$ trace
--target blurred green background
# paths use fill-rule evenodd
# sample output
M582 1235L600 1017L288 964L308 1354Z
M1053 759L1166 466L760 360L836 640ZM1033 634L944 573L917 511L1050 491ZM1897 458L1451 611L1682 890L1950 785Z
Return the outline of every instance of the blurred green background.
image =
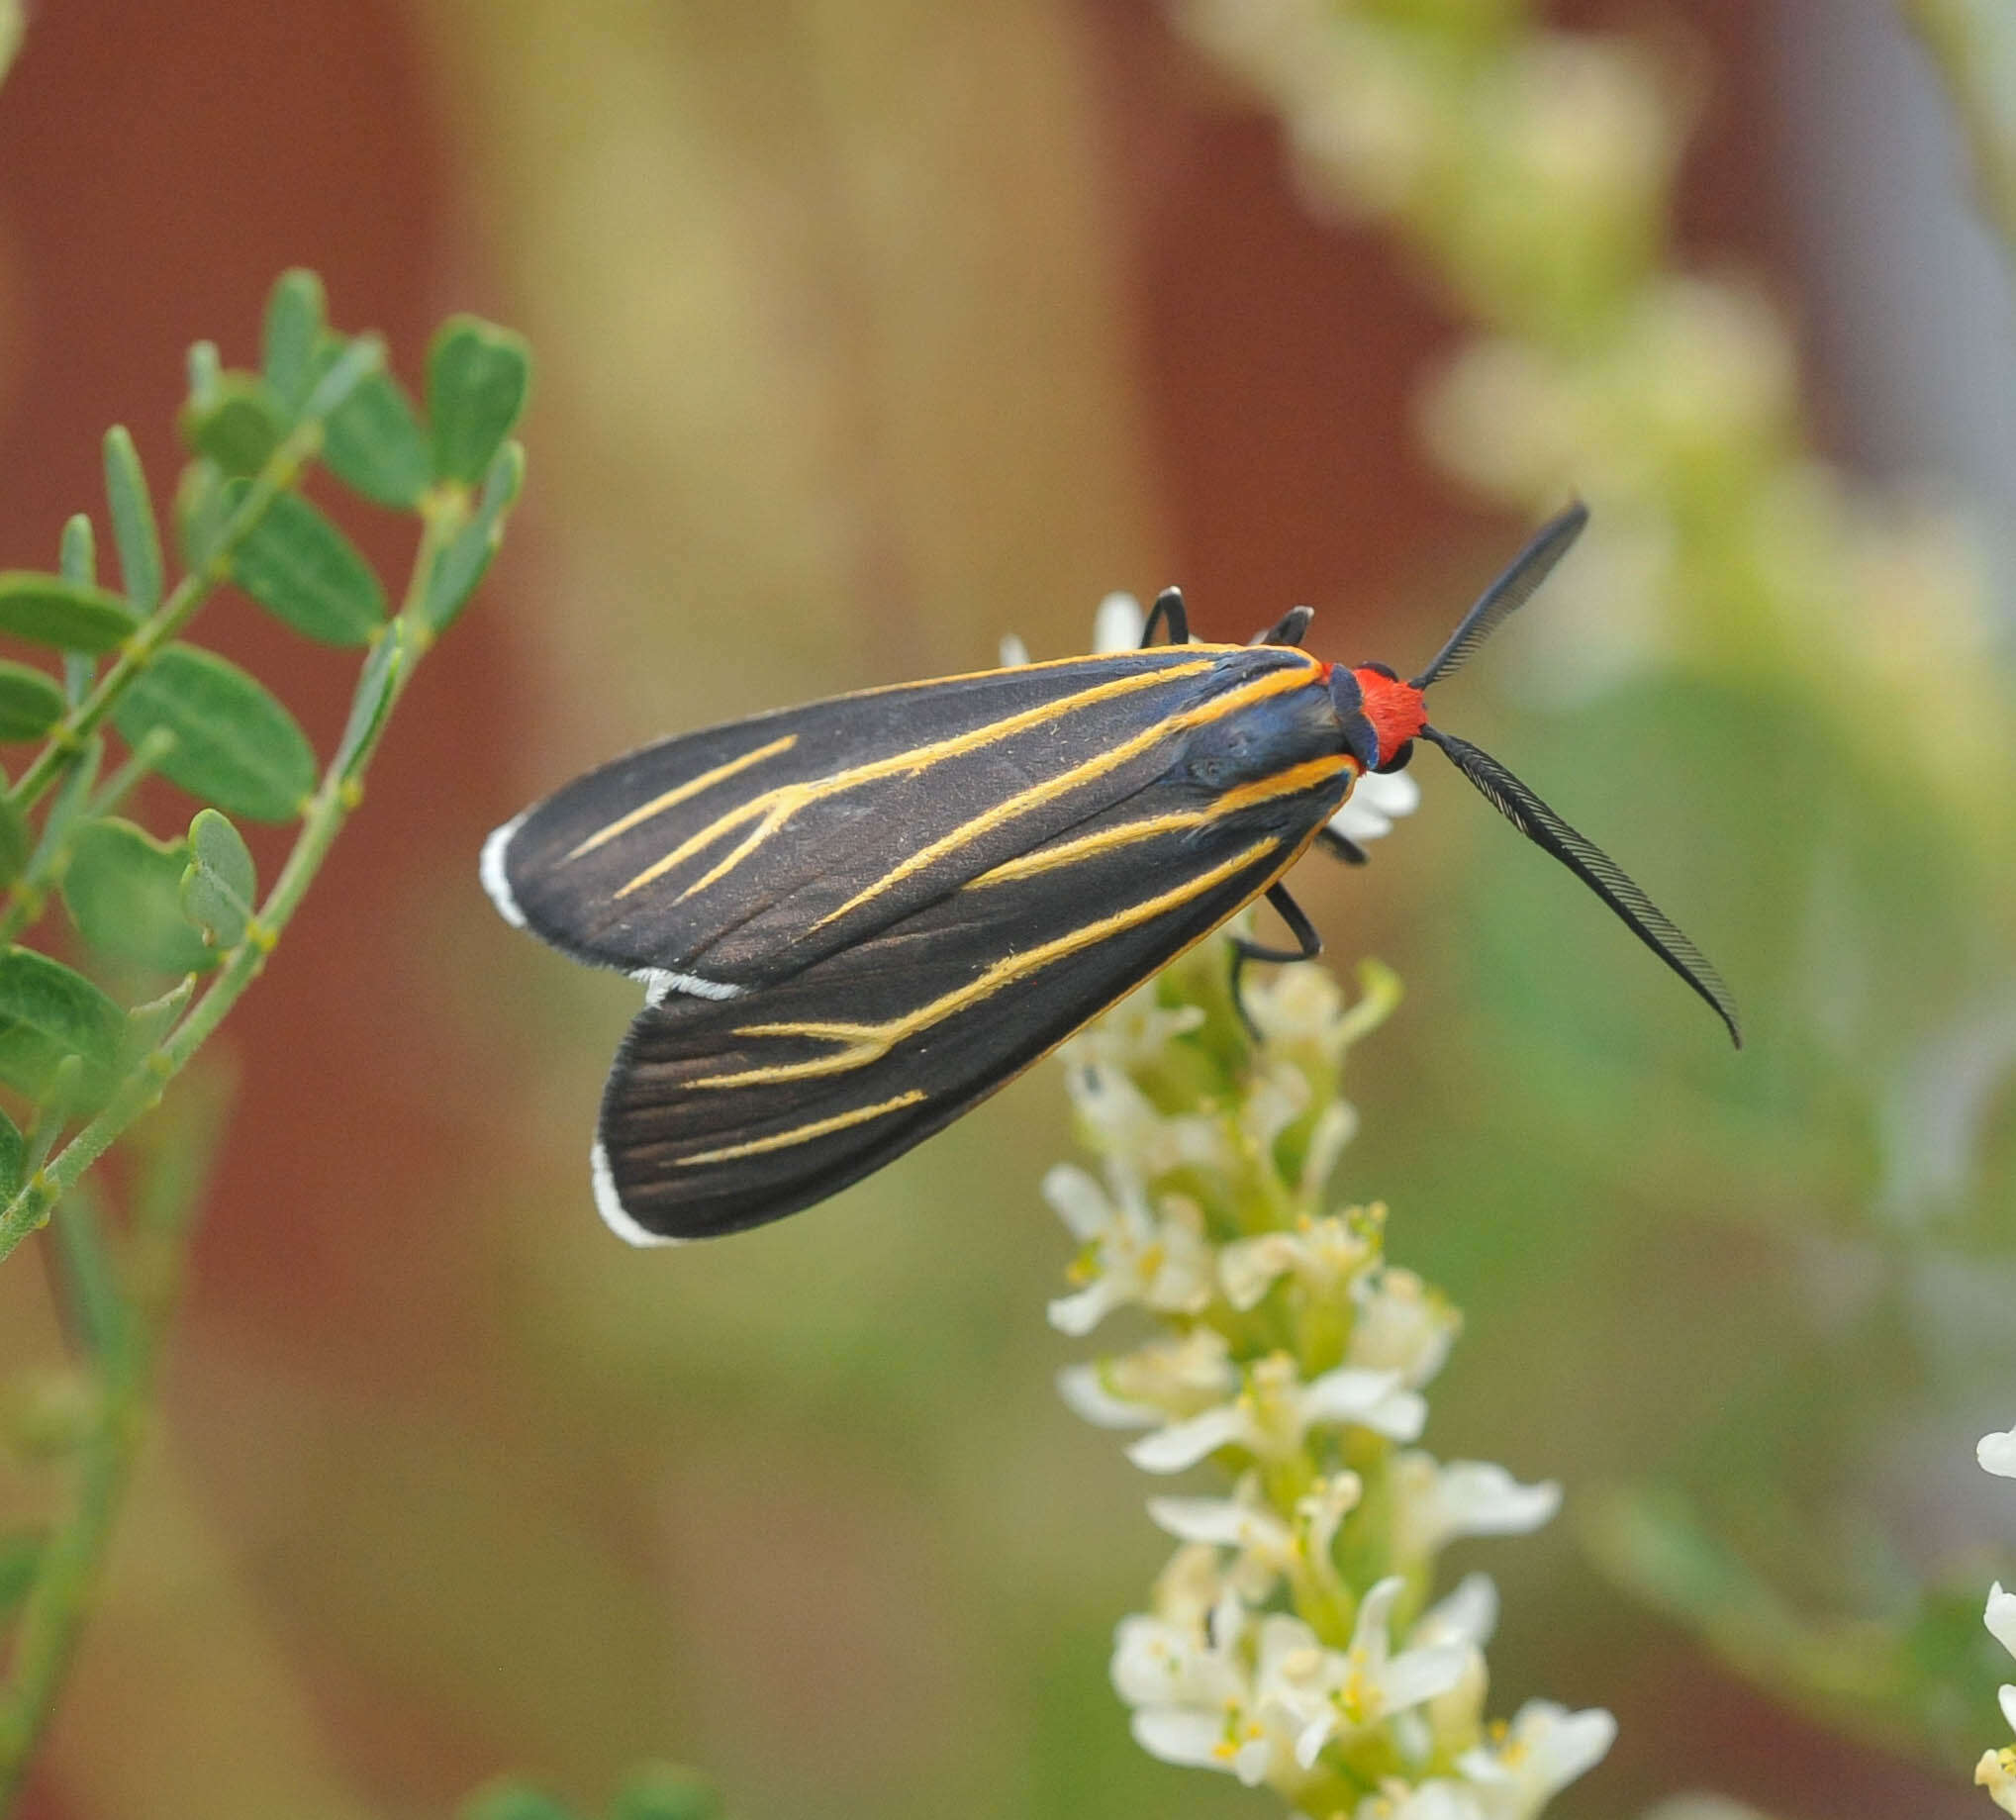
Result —
M1984 243L1949 272L1890 189L1916 180L1960 218L1960 154L1902 33L1887 48L1933 137L1874 188L1813 150L1878 131L1846 48L1884 8L1599 5L1550 14L1580 44L1632 44L1677 132L1599 243L1618 260L1543 322L1502 251L1561 246L1560 224L1488 167L1499 265L1466 263L1465 219L1325 184L1332 119L1314 73L1289 101L1236 52L1312 10L1258 1L1172 13L1138 0L711 2L127 3L41 10L0 102L0 560L45 563L116 419L165 472L182 348L204 335L244 360L274 272L318 266L341 322L381 326L409 378L435 317L468 306L525 331L539 357L527 502L481 605L417 684L358 820L234 1033L240 1098L147 1464L27 1811L59 1820L435 1814L503 1769L593 1806L643 1757L704 1767L742 1818L1263 1814L1269 1797L1147 1760L1104 1681L1110 1636L1165 1557L1136 1473L1055 1401L1052 1374L1077 1353L1042 1318L1070 1247L1035 1191L1070 1142L1060 1083L1042 1068L924 1149L800 1220L697 1251L631 1254L595 1220L585 1166L597 1091L635 989L576 971L498 922L474 881L483 833L588 762L658 733L847 688L986 665L1008 630L1042 657L1081 649L1099 596L1181 581L1201 635L1236 640L1306 600L1321 655L1418 666L1551 493L1590 496L1599 532L1437 715L1499 754L1631 870L1721 966L1748 1014L1745 1055L1600 910L1431 761L1423 809L1358 873L1308 863L1296 888L1341 966L1377 954L1409 982L1402 1012L1357 1056L1350 1194L1392 1203L1391 1255L1442 1284L1469 1316L1426 1442L1569 1487L1550 1533L1460 1549L1504 1588L1493 1709L1538 1693L1618 1712L1619 1746L1555 1811L1614 1815L1706 1783L1788 1817L1975 1812L1964 1766L1997 1735L1980 1592L2008 1564L2016 1510L1972 1465L1973 1437L2015 1419L2016 765L1994 498L1969 500L1968 415L2009 403L2008 303ZM1571 369L1672 238L1683 266L1742 276L1742 311L1615 363L1570 434L1548 384L1466 340L1473 318ZM2005 363L1967 374L1872 309L1856 272L1923 262ZM216 633L327 737L343 712L345 671L227 604ZM1484 56L1517 51L1523 8L1426 2L1336 8ZM25 1260L0 1276L8 1367L58 1355L44 1284ZM1844 492L1813 447L1884 486Z

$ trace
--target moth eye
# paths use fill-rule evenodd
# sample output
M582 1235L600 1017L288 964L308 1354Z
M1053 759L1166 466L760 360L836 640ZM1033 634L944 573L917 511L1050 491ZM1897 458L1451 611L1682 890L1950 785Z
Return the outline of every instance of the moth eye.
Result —
M1410 739L1401 744L1386 762L1375 765L1371 768L1382 774L1390 774L1398 772L1406 768L1412 757L1414 748L1414 741Z

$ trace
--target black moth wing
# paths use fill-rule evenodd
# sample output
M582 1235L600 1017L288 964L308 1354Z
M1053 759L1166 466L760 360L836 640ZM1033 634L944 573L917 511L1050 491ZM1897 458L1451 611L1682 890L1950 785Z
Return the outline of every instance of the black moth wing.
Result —
M676 976L684 992L760 988L840 950L1149 785L1183 753L1191 730L1240 707L1308 685L1321 667L1297 650L1192 645L1035 665L847 696L660 741L580 777L490 838L484 880L502 912L575 957L600 965Z
M1254 898L1298 856L1345 793L1349 777L1344 759L1275 795L1205 800L1174 778L1137 796L1118 814L1008 862L876 933L763 990L728 1002L670 995L634 1019L605 1092L595 1158L598 1204L613 1227L637 1243L720 1236L795 1212L873 1171L959 1116Z

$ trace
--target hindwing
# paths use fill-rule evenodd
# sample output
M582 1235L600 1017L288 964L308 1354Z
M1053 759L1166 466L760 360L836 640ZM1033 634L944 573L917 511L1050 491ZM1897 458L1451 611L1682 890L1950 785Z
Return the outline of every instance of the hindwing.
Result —
M606 1090L596 1152L597 1198L613 1226L639 1243L713 1236L779 1217L825 1197L905 1151L990 1094L1263 891L1303 849L1349 787L1349 761L1340 754L1314 769L1206 803L1173 784L1135 796L1126 809L1006 862L885 928L746 997L719 1001L672 993L635 1018Z

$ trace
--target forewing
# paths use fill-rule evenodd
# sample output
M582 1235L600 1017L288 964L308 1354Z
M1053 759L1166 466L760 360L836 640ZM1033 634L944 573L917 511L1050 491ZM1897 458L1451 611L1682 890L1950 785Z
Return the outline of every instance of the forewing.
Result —
M1306 687L1317 666L1300 651L1205 647L1171 648L1007 670L838 699L663 741L590 772L495 834L484 856L485 881L503 912L576 957L628 971L676 975L687 992L758 989L867 937L1008 859L1122 803L1166 772L1193 728L1244 706Z
M597 1153L597 1195L612 1225L639 1242L709 1237L774 1219L821 1198L909 1149L1006 1082L1262 891L1303 848L1344 792L1344 781L1332 778L1232 807L1200 804L1173 786L1147 793L1117 814L1017 858L847 949L743 999L720 1002L672 995L634 1020L605 1093Z

